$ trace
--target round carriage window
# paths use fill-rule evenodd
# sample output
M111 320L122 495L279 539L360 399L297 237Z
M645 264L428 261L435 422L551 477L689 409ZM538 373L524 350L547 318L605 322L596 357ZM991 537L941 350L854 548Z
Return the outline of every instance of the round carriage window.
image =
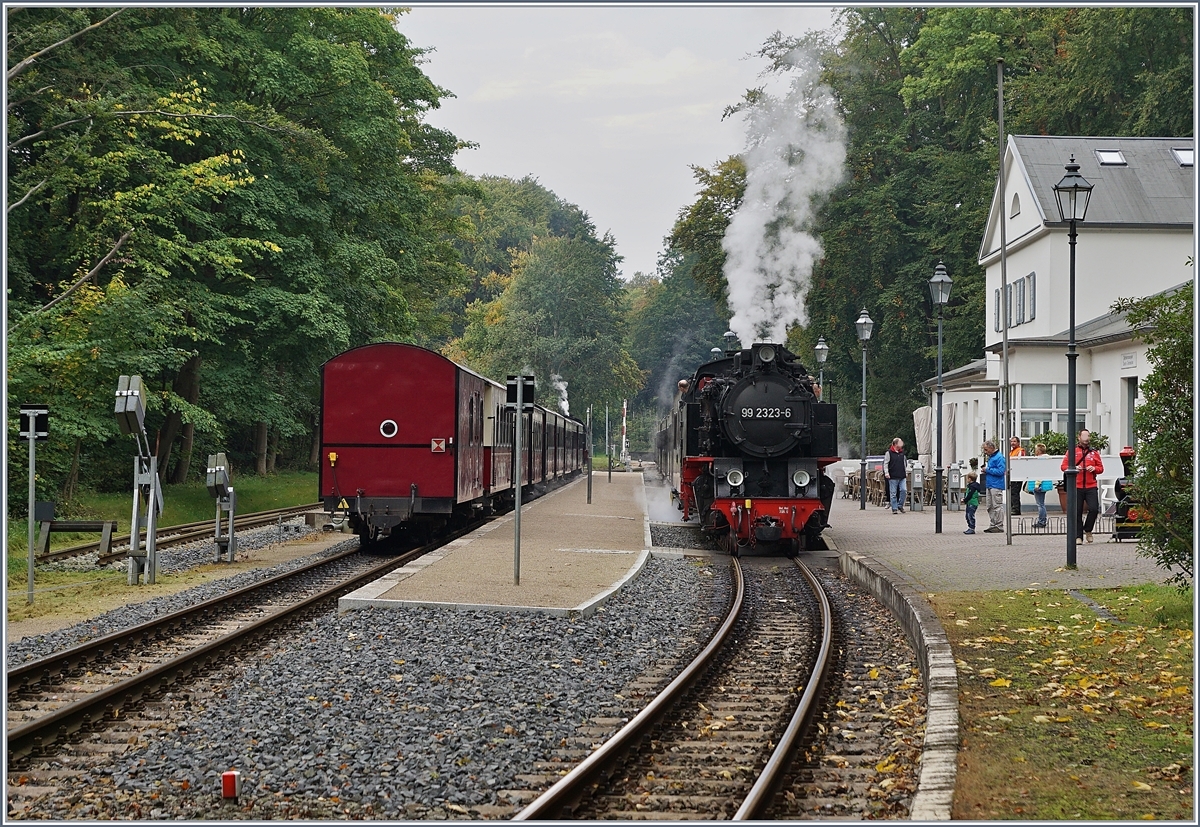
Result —
M380 432L382 436L389 439L395 437L398 431L398 427L394 420L389 419L383 421L380 426Z

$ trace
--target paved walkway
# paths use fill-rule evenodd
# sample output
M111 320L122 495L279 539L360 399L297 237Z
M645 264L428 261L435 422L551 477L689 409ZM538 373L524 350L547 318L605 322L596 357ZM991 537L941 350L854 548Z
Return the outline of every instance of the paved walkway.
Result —
M1066 570L1066 535L1014 535L1009 546L1004 533L988 534L981 531L989 525L986 509L977 510L977 535L965 535L965 512L943 510L943 534L935 534L935 513L931 506L922 511L893 515L890 510L868 503L864 512L858 502L837 497L833 502L826 536L841 550L870 555L902 575L923 592L1030 588L1101 588L1163 582L1167 577L1150 559L1136 555L1136 543L1112 541L1108 535L1095 533L1095 543L1076 545L1077 570Z
M514 585L514 515L508 514L459 539L338 600L341 610L369 607L438 606L463 610L494 609L529 611L559 615L578 613L586 616L637 574L649 556L649 535L641 473L615 473L610 484L606 474L595 473L591 505L587 503L586 477L582 477L522 507L520 585Z

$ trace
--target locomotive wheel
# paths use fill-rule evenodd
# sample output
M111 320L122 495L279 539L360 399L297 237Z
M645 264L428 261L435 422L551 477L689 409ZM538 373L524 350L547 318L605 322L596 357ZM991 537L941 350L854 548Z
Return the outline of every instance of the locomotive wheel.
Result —
M805 537L803 535L785 541L785 556L790 559L798 556L805 548Z

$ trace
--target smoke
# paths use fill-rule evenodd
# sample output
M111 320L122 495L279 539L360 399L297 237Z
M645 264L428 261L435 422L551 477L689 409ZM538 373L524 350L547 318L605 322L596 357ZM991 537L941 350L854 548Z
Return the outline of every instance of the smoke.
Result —
M569 416L569 404L567 390L568 383L558 374L551 374L550 381L551 386L559 392L559 407L562 413Z
M809 232L818 203L842 180L846 155L845 128L837 112L831 90L819 84L819 63L814 56L797 48L784 61L797 69L785 96L779 99L764 92L746 108L747 142L743 155L747 170L744 200L733 216L723 238L729 305L733 314L729 325L745 346L756 341L784 342L788 324L805 322L803 300L815 264L824 253L818 239Z

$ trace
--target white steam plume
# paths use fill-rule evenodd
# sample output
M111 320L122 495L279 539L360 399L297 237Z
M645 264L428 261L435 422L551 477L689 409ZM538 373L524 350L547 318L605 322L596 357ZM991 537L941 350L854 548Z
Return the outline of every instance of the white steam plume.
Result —
M724 268L732 317L729 325L745 347L755 341L784 342L788 324L804 322L804 296L814 267L824 252L818 239L809 232L819 201L842 180L846 155L845 130L830 90L818 83L819 65L815 57L798 49L785 58L797 71L784 98L764 94L746 109L747 131L745 197L726 230L722 244L726 257Z
M550 381L551 385L559 394L559 407L562 413L569 416L569 404L567 390L568 383L558 374L551 374Z

